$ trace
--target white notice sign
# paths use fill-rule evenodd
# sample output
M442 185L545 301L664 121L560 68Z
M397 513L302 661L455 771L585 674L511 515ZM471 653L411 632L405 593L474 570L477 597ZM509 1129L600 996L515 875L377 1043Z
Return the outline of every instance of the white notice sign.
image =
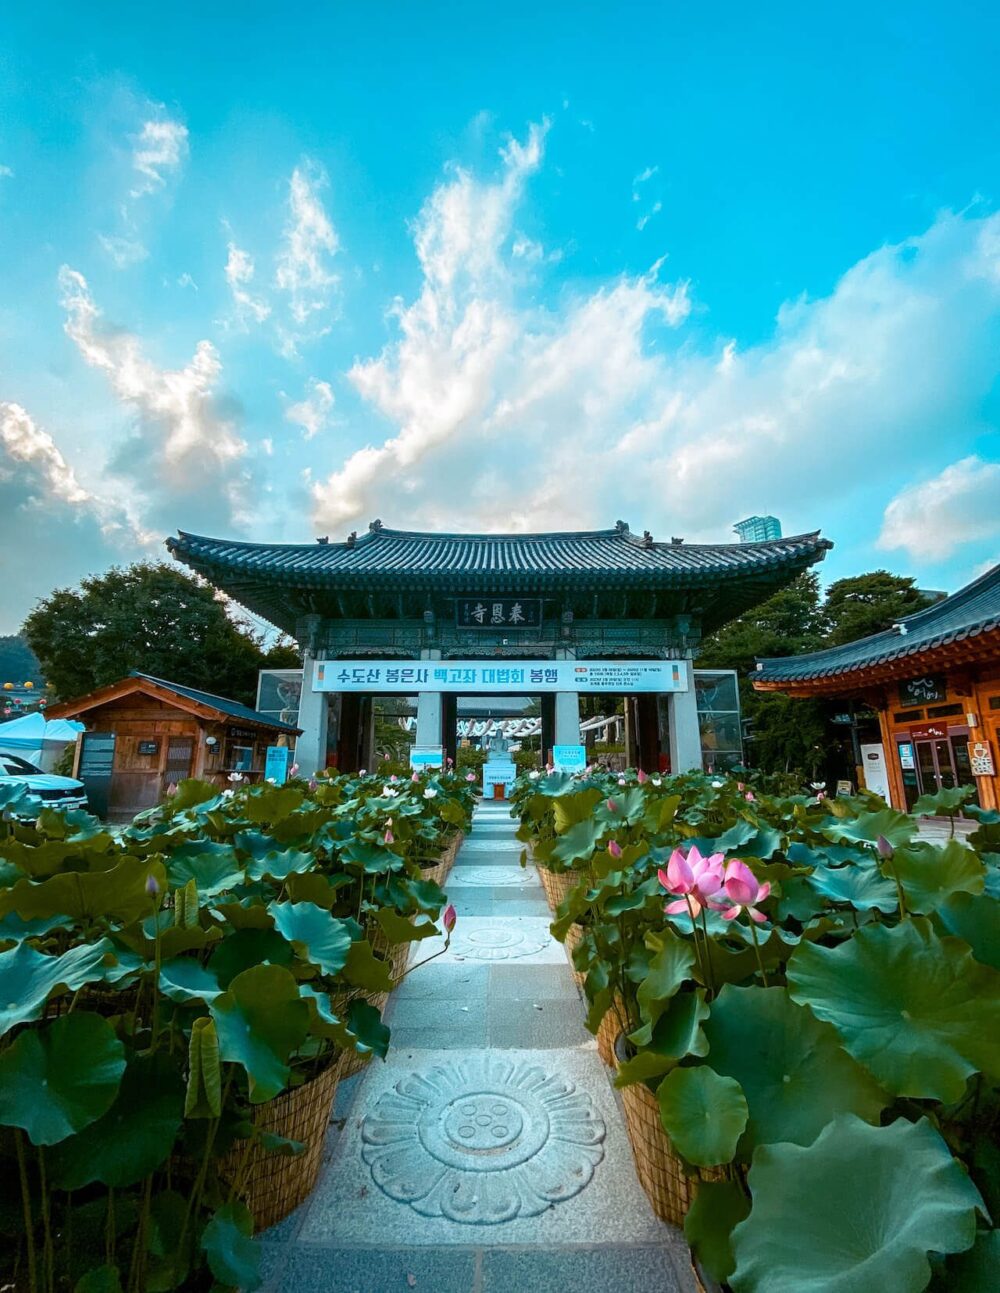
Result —
M563 745L555 744L552 751L553 765L557 771L570 773L583 772L586 766L586 748L582 745Z
M336 660L317 661L314 667L313 690L319 692L357 692L414 694L422 691L473 694L513 694L567 692L625 694L687 691L689 668L686 661L658 660L539 660L502 663L478 660Z

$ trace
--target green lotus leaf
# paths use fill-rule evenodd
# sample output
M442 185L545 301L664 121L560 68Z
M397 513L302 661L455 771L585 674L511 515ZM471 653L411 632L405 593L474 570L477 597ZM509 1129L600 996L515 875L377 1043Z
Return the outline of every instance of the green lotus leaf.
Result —
M310 1009L310 1033L314 1036L327 1038L334 1041L343 1049L351 1049L354 1044L354 1037L350 1034L347 1024L340 1019L334 1011L329 994L315 989L311 984L301 983L299 987L300 995Z
M637 1045L648 1044L658 1020L683 982L691 978L696 956L690 944L667 928L658 935L649 935L650 945L657 948L649 964L648 974L638 988L637 999L641 1018L646 1027L632 1036Z
M213 904L211 909L213 914L223 918L232 929L272 929L274 925L273 918L264 904L257 898L245 898L240 900Z
M662 1125L679 1153L691 1163L706 1167L730 1162L735 1154L737 1143L745 1128L748 1116L747 1102L739 1083L733 1078L721 1076L706 1064L693 1067L677 1067L666 1076L656 1090Z
M146 889L147 880L152 877L163 890L166 880L163 864L157 860L142 861L126 855L116 866L106 871L62 873L38 883L25 879L0 892L0 917L12 911L26 919L66 915L78 920L112 919L127 924L141 919L150 913L153 901Z
M246 873L248 878L258 880L268 877L276 881L284 881L292 874L310 871L315 865L316 859L313 853L291 849L283 851L271 851L258 858L253 859L247 866Z
M144 1293L167 1293L171 1290L183 1288L190 1269L194 1235L186 1224L188 1207L187 1200L176 1191L159 1189L151 1197L148 1238L149 1261L147 1265Z
M885 864L886 873L897 876L903 889L908 911L926 914L932 912L954 893L982 894L986 868L974 852L959 840L951 839L942 848L923 841L896 850L890 862Z
M701 1026L709 1014L704 991L699 989L692 992L680 992L674 995L661 1015L650 1035L647 1024L629 1036L634 1045L637 1037L651 1036L634 1057L620 1064L615 1079L615 1086L620 1088L636 1082L661 1077L675 1067L679 1060L689 1055L704 1056L708 1050L708 1044Z
M844 1046L891 1094L954 1103L961 1099L967 1078L979 1070L992 1077L1000 1076L1000 973L975 961L967 944L953 938L938 939L928 921L913 917L894 927L870 924L836 949L802 942L789 959L787 974L790 997L835 1028Z
M373 992L389 992L392 988L393 982L390 964L377 957L366 939L361 939L351 943L344 967L344 978L353 986Z
M303 791L294 787L279 787L266 785L253 787L244 797L242 808L248 821L256 824L281 822L300 807L304 803L305 796Z
M325 975L336 975L345 965L352 945L350 933L344 922L332 916L330 912L312 903L272 902L268 908L277 930L291 943L298 955L319 968Z
M222 1111L221 1078L221 1062L217 1029L213 1019L204 1015L194 1021L189 1041L188 1078L185 1095L184 1114L186 1118L218 1118Z
M329 911L337 897L337 892L340 887L350 882L350 877L343 875L331 878L314 871L307 872L291 872L285 880L285 890L293 902L309 901Z
M574 824L591 820L593 813L593 809L602 798L602 794L599 789L593 787L563 795L553 801L543 800L543 805L551 804L555 832L559 835L565 834Z
M777 921L783 922L790 918L804 925L824 910L824 901L810 882L810 878L806 876L792 876L781 882L781 890L775 909Z
M26 920L11 911L0 920L0 943L19 943L29 938L41 937L55 929L71 929L75 922L71 917L60 914Z
M976 795L975 788L969 784L957 787L941 788L933 794L925 793L916 800L911 811L914 816L954 816L960 811L965 803Z
M417 922L412 921L389 908L381 908L374 916L389 944L396 945L421 940L438 935L439 931L436 925L427 919Z
M910 842L917 830L917 823L908 814L887 808L877 812L862 814L856 818L834 819L824 824L824 833L832 839L855 843L876 844L881 835L896 849Z
M423 912L437 913L447 903L447 896L439 884L432 880L415 880L406 878L401 881L402 890Z
M558 839L551 852L551 858L568 869L572 867L574 863L586 861L591 857L598 841L607 827L595 818L588 818L569 827Z
M733 1180L701 1182L684 1221L685 1236L695 1255L707 1273L718 1281L726 1281L736 1267L731 1244L733 1228L749 1214L750 1202L741 1186Z
M949 1259L940 1280L935 1280L930 1287L935 1293L995 1293L997 1285L997 1275L1000 1270L1000 1229L979 1232L974 1246L958 1256Z
M222 991L215 973L195 959L181 957L162 963L159 978L160 991L169 999L179 1004L194 1002L210 1002Z
M749 1106L749 1119L740 1151L748 1160L755 1145L784 1141L809 1145L833 1117L847 1111L875 1124L888 1101L868 1072L843 1050L831 1025L819 1022L807 1009L794 1003L782 988L737 987L725 985L712 1005L710 1016L703 1029L707 1038L709 1062L716 1071L739 1081Z
M864 1289L884 1293L908 1293L925 1288L931 1275L927 1253L953 1253L968 1249L974 1241L979 1194L936 1130L924 1119L914 1125L903 1118L886 1127L874 1127L848 1114L832 1121L810 1147L784 1143L758 1148L748 1177L753 1200L752 1213L734 1229L732 1240L736 1269L729 1282L737 1293L861 1293Z
M182 889L193 880L202 901L227 891L244 881L244 867L231 845L200 841L195 841L178 847L169 855L167 863L167 876L171 889Z
M250 1102L258 1103L271 1099L285 1089L290 1073L287 1060L301 1045L308 1033L310 1013L305 1002L300 999L295 979L287 969L276 965L259 965L242 972L233 979L226 991L211 1003L210 1010L217 1027L221 1059L242 1065L248 1075Z
M260 1288L260 1250L253 1240L253 1219L246 1206L239 1202L230 1202L219 1208L205 1227L202 1234L201 1245L206 1254L210 1270L222 1286L242 1289L247 1293Z
M382 1021L380 1012L372 1005L362 999L356 999L349 1004L347 1024L355 1039L355 1048L361 1053L372 1053L384 1059L387 1052L390 1036L390 1030Z
M223 988L228 987L232 979L242 972L259 964L289 965L294 959L294 950L282 935L274 929L251 929L239 929L224 939L214 951L208 963Z
M37 952L33 946L23 943L0 954L0 1037L18 1024L39 1019L49 997L58 990L74 991L85 984L107 980L110 965L114 965L112 944L106 938L94 943L80 943L58 957Z
M119 1271L116 1266L103 1265L88 1272L77 1281L74 1287L74 1293L122 1293L122 1288Z
M186 778L177 783L177 790L173 797L166 801L166 810L175 815L187 810L210 802L219 798L219 792L217 788L207 783L194 778Z
M89 1126L104 1114L115 1099L125 1067L125 1050L108 1021L93 1013L74 1011L40 1028L24 1031L0 1055L0 1125L21 1127L35 1145L54 1145Z
M182 1121L184 1086L176 1064L166 1052L144 1056L135 1056L128 1061L115 1101L104 1115L74 1136L55 1147L50 1160L52 1179L61 1189L76 1190L92 1182L101 1182L112 1187L125 1187L140 1181L163 1164L170 1153Z
M1000 905L994 897L960 892L952 895L939 907L935 915L935 922L947 933L958 937L968 943L976 960L1000 971Z
M342 852L341 859L360 867L368 874L385 874L393 870L403 868L403 860L399 854L381 844L374 844L354 838Z
M711 841L706 841L706 854L716 852L733 853L739 850L757 834L757 827L748 820L740 819L720 836Z
M872 861L839 867L818 866L808 878L808 882L818 893L834 902L850 905L858 910L878 909L883 912L894 912L898 906L898 896L896 887L893 881L883 876Z

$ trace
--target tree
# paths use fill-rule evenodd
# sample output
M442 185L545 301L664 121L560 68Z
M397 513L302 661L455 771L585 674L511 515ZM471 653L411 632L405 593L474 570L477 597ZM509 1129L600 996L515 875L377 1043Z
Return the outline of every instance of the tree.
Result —
M219 594L195 577L165 563L140 563L83 580L79 589L58 589L38 604L26 618L23 633L59 698L69 698L115 682L133 669L253 705L256 697L257 670L262 667L296 667L299 656L284 642L264 654L260 635L230 617Z
M930 604L931 600L917 589L912 578L894 575L884 570L842 579L833 583L827 591L823 612L827 630L827 640L830 645L844 644L889 628L903 618Z
M0 683L9 681L19 685L29 680L39 687L44 681L38 659L23 637L19 634L15 635L0 636Z

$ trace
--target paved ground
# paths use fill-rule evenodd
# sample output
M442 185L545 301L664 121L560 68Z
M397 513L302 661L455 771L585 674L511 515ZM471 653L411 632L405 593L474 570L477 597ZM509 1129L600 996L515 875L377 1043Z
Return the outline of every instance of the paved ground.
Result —
M616 1093L583 1024L583 1006L563 951L548 932L549 913L536 873L519 867L520 850L505 804L482 804L446 888L460 915L450 950L410 975L391 998L389 1018L393 1035L389 1059L340 1085L323 1173L311 1200L265 1236L267 1293L564 1293L686 1293L694 1288L682 1237L655 1219L637 1181ZM414 961L440 948L429 941L418 945Z

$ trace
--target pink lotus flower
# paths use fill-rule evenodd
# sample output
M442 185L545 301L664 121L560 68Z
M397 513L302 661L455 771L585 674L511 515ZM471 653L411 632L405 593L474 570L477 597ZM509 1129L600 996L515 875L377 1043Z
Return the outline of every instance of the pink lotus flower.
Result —
M170 783L167 788L166 793L167 797L172 797L178 795L178 787L177 783Z
M289 775L292 777L296 777L299 771L299 767L298 763L293 763L289 769Z
M764 923L767 919L765 915L756 909L755 904L762 902L769 896L771 887L769 882L759 883L750 868L741 860L735 859L726 866L724 885L725 895L729 898L733 905L722 911L723 920L733 920L743 909L755 923Z
M637 774L637 780L639 784L644 784L648 779L647 775L641 768Z
M394 843L394 837L391 829L387 828L384 834L384 842L386 845L390 845Z
M398 783L398 777L395 773L390 776L390 783Z
M619 787L624 787L626 784L626 779L623 777L619 777L618 781Z
M308 783L308 787L310 791L315 791L318 787L318 782L315 776L310 778Z
M754 802L755 798L754 794L752 792L748 792L744 795L747 802Z
M476 775L470 771L465 778L467 782L476 782Z
M442 922L445 929L449 935L454 928L457 920L457 913L453 904L449 903L444 910L442 917Z
M614 813L618 811L618 805L613 799L609 798L606 802L607 809L610 813Z
M415 783L419 782L419 775L415 770L411 777L411 782Z
M719 853L704 858L696 846L692 846L687 856L678 848L673 851L666 870L659 869L658 876L660 883L667 892L681 896L675 901L667 904L664 909L666 914L678 914L690 911L693 916L698 916L703 907L722 910L718 899L723 896L723 854Z
M608 851L611 856L616 859L621 858L623 850L616 840L612 839L608 845Z

